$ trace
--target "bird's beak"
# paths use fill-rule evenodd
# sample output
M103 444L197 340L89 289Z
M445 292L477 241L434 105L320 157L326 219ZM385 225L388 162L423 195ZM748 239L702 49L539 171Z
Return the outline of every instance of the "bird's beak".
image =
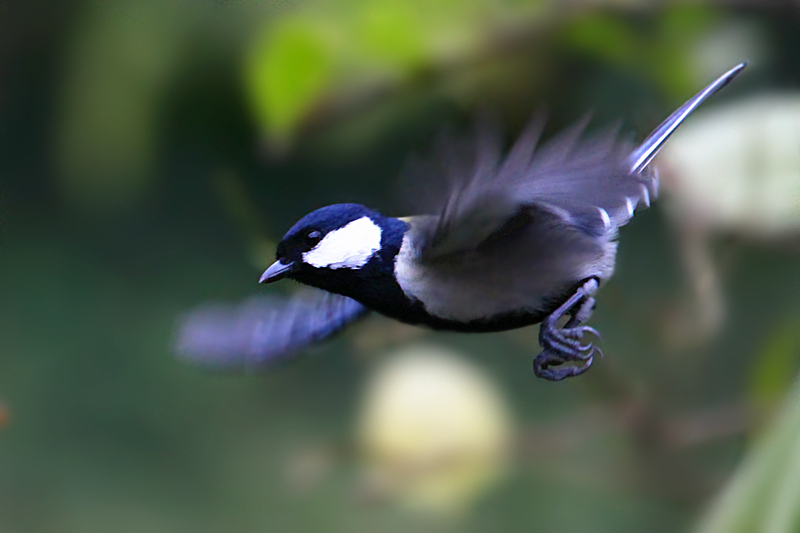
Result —
M266 269L260 278L258 283L270 283L282 279L291 273L295 263L291 263L285 264L277 261Z

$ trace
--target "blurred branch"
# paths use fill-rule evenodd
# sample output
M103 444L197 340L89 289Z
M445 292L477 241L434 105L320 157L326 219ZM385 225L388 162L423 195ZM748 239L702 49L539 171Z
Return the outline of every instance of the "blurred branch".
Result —
M667 418L658 416L655 412L642 404L629 403L601 406L593 406L572 417L563 419L552 425L527 429L521 438L521 452L526 456L537 456L568 451L583 443L597 439L600 434L628 432L638 437L638 441L647 443L654 449L678 449L701 445L713 441L744 434L751 430L758 419L756 410L745 404L725 405L690 414Z
M700 346L712 339L719 333L725 320L725 308L724 295L720 283L719 269L711 255L709 230L687 217L676 221L675 230L682 263L688 279L689 289L688 301L680 305L665 317L662 334L666 343L676 349Z
M713 408L673 419L662 421L661 428L662 442L667 447L680 448L700 445L713 441L745 434L753 429L760 417L756 416L758 410L746 404L736 404Z
M573 481L622 489L643 488L680 501L695 502L708 496L723 481L725 473L688 468L684 461L675 460L673 453L712 442L742 435L752 429L758 419L754 408L741 404L725 405L690 414L673 417L662 417L642 403L623 403L592 407L570 418L563 419L552 425L526 429L520 438L518 454L528 462L550 471L560 479L569 478ZM620 461L587 467L585 462L574 462L566 459L579 453L588 444L621 434L628 434L637 445L638 461Z

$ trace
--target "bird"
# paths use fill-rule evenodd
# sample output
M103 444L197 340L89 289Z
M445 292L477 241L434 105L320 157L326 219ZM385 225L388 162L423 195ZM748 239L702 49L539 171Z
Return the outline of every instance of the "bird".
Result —
M638 146L621 139L616 130L592 135L585 134L586 120L540 144L544 119L535 117L505 154L497 131L481 127L473 138L442 141L424 182L430 190L419 195L422 213L406 217L391 217L358 203L326 205L302 217L277 244L276 259L258 279L263 285L288 278L311 288L292 297L260 296L238 304L204 304L188 312L179 322L176 345L178 356L204 367L221 370L259 371L292 360L309 347L332 337L372 311L411 325L468 333L497 332L539 324L540 353L533 359L533 373L554 382L586 373L601 350L592 340L601 338L595 329L585 324L595 310L595 293L614 273L619 228L629 221L638 207L648 207L658 193L658 175L651 162L667 139L698 106L737 76L747 64L742 62L720 76L672 113Z

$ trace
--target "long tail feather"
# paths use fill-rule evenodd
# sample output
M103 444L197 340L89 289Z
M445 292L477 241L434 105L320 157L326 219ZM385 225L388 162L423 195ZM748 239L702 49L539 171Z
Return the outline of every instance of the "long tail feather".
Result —
M640 146L631 153L627 160L631 173L639 173L649 164L669 137L678 127L686 117L708 98L727 84L745 68L747 64L743 62L732 68L689 100L674 112L654 130Z

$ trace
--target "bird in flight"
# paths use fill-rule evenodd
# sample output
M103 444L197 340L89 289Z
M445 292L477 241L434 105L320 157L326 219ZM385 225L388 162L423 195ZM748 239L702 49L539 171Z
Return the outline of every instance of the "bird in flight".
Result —
M251 370L271 367L332 336L372 311L405 323L461 332L496 332L540 323L539 341L543 350L532 360L535 375L553 382L587 372L600 349L583 337L599 333L585 324L595 308L595 292L614 272L618 229L630 220L638 206L648 206L658 193L658 177L650 163L665 141L694 109L734 78L745 66L744 62L729 70L677 109L636 148L620 140L615 132L584 136L585 122L542 144L539 140L544 121L535 118L505 155L498 134L483 128L470 140L443 141L430 177L426 214L400 218L390 217L359 204L335 204L318 209L300 219L278 243L275 262L265 270L259 282L271 284L286 277L316 289L288 298L264 295L236 305L204 304L186 314L179 323L176 348L180 357L202 366L216 369Z

